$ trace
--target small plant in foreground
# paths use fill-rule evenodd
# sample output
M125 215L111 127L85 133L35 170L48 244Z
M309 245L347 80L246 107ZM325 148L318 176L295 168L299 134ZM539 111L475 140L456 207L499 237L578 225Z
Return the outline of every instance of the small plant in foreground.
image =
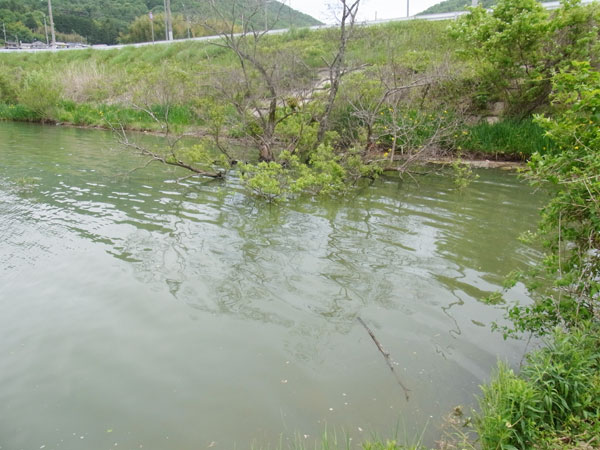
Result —
M479 402L481 410L480 414L476 419L476 426L484 449L505 449L516 448L521 449L528 448L535 439L536 435L536 425L540 419L543 412L541 408L539 396L535 389L524 380L520 378L509 368L504 364L500 363L496 372L490 384L482 387L483 395Z
M489 384L482 387L483 394L479 401L481 411L475 422L483 449L538 449L575 448L578 442L592 442L600 433L600 331L598 325L588 324L582 328L566 333L560 330L555 331L547 347L533 352L528 356L526 365L518 376L504 364L500 363L497 371Z

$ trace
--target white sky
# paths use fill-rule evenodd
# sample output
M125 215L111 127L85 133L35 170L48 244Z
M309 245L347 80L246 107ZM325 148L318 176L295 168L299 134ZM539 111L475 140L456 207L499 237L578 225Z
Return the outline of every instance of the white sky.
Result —
M374 20L377 16L377 19L406 17L406 4L407 0L362 0L359 9L358 20ZM339 0L287 0L284 2L293 8L308 14L326 23L332 23L334 20L328 6L330 4L334 4ZM433 5L443 0L408 0L410 3L410 14L413 15L424 10Z

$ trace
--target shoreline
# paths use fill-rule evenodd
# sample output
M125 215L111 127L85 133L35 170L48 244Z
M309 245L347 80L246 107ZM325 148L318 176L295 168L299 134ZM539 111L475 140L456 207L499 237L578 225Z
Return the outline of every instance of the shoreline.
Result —
M464 164L468 164L471 168L486 169L497 169L509 171L523 169L527 164L527 160L515 160L514 156L503 154L487 154L483 152L475 150L469 151L461 150L460 159ZM46 126L53 126L69 128L105 131L113 131L110 127L106 127L95 125L80 125L66 122L46 121L18 121L7 119L0 119L0 122L15 123L25 123ZM444 166L454 163L459 158L458 154L456 157L448 156L433 156L420 161L428 164L432 164ZM195 138L199 139L208 135L204 130L192 128L182 135L187 138ZM160 131L144 129L129 127L125 131L155 136L160 136L164 134ZM223 139L241 144L245 143L243 139L223 137Z

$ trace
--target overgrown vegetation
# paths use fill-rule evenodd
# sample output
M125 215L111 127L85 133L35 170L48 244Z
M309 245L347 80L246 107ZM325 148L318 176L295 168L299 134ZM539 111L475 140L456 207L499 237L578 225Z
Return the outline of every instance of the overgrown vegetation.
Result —
M87 50L54 54L2 55L0 65L3 83L2 100L7 106L0 109L0 117L11 120L42 120L85 125L144 130L163 133L168 129L171 136L190 133L203 135L205 154L202 158L228 162L215 170L223 174L239 161L246 162L244 178L253 191L271 201L299 194L298 186L305 186L308 193L343 192L363 178L374 178L384 170L398 170L398 158L420 158L450 143L460 123L460 115L450 108L450 98L446 98L447 108L439 112L436 95L458 82L460 68L453 66L449 53L452 43L445 31L446 24L431 23L392 24L373 28L353 28L349 21L348 41L343 60L338 59L340 34L332 29L318 31L296 30L277 36L269 36L249 28L240 35L235 27L223 33L223 38L212 43L181 43L173 45L100 52ZM26 75L35 72L48 84L48 89L39 89L37 101L54 107L43 110L20 100L26 98ZM275 164L279 173L276 177L270 170L250 182L263 166L248 167L259 159ZM338 174L327 187L317 162L335 167ZM284 188L282 193L256 188L256 183L269 175L269 185ZM327 95L332 76L340 81L339 95ZM181 146L174 149L188 166L190 152ZM425 33L431 38L427 44L419 41ZM323 125L329 107L329 121ZM54 94L62 93L58 102Z
M532 353L519 376L501 364L490 385L484 386L476 428L483 449L576 448L580 442L599 447L600 383L599 368L600 276L600 83L599 5L581 6L576 0L564 0L560 9L548 13L533 0L501 0L491 13L480 7L452 24L419 21L364 28L354 27L356 1L341 0L343 27L318 31L296 30L272 37L248 23L239 27L221 15L220 24L230 24L213 43L189 43L105 52L86 51L35 55L1 55L0 60L0 117L12 120L54 121L111 127L120 134L122 143L156 161L186 169L189 176L222 178L235 167L247 189L270 203L298 195L342 194L363 180L373 180L387 171L408 174L412 163L434 155L480 153L488 157L530 160L526 174L538 187L549 188L552 199L545 209L536 235L548 250L544 264L532 273L513 277L525 281L536 298L532 304L508 306L510 325L500 329L508 336L526 332L546 338L548 347ZM153 130L165 139L151 148L136 141L129 129ZM474 177L471 169L458 158L453 165L458 188ZM367 444L365 448L398 449L396 442ZM190 144L185 134L202 137Z
M552 94L554 109L553 115L537 116L535 121L545 128L554 145L533 155L527 173L534 183L543 186L550 183L554 194L549 204L544 208L538 234L548 251L543 267L531 275L552 281L551 286L545 286L535 304L514 306L509 312L514 324L514 329L505 329L506 333L523 331L538 334L545 334L557 326L567 330L578 327L582 323L600 320L600 203L600 125L598 113L600 105L600 74L592 69L588 62L574 62L571 68L565 70L554 77Z
M462 130L456 138L457 146L471 153L482 153L486 158L503 159L528 160L533 154L540 150L545 151L549 149L554 145L552 140L546 135L543 128L531 119L520 120L508 118L493 124L483 122Z
M593 66L599 62L600 46L598 35L598 24L600 20L600 8L597 3L583 8L577 0L563 0L561 9L551 12L547 11L535 0L506 0L498 2L490 13L482 7L473 8L469 14L459 19L452 28L452 32L463 46L461 52L477 63L478 80L476 84L477 96L486 99L503 101L511 116L523 118L546 107L551 89L552 74L566 67L574 60L589 60Z
M600 202L600 74L597 70L597 32L587 26L598 22L598 8L594 5L584 12L567 0L559 12L549 17L534 2L507 0L500 2L492 14L476 9L454 28L465 33L463 38L490 52L481 75L488 87L516 110L527 111L522 102L544 106L534 118L534 125L545 129L545 137L531 157L526 175L537 186L550 189L551 200L543 210L539 230L529 238L536 238L548 249L544 263L529 274L515 274L512 284L520 279L526 282L534 297L533 304L508 306L510 325L501 327L506 336L527 332L545 339L546 347L530 354L519 376L501 364L490 384L484 386L476 428L483 449L523 449L598 448L600 432ZM570 56L554 64L558 59L561 54ZM523 51L515 53L508 48L517 48ZM529 40L521 42L527 34Z

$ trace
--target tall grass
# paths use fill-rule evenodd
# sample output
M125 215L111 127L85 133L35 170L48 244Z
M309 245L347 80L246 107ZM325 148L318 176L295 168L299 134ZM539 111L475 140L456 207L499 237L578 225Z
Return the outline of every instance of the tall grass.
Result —
M23 105L14 105L4 104L0 103L0 120L4 120L20 122L37 122L41 120L38 114L37 114Z
M361 442L355 442L345 433L340 433L333 431L325 430L318 440L307 439L301 435L297 435L289 441L284 442L283 435L274 450L355 450L359 449L368 450L426 450L426 448L419 443L413 444L401 444L395 439L387 439L375 438ZM263 447L254 445L250 448L257 450L267 450Z
M527 364L519 376L501 363L489 384L482 387L482 396L479 401L481 411L475 423L483 449L527 449L531 448L550 449L576 448L579 442L595 443L595 447L580 447L585 448L598 448L600 433L600 327L591 326L566 334L560 330L555 332L548 346L529 355Z
M483 122L468 128L456 136L456 146L470 152L479 152L495 158L510 156L516 159L524 160L537 151L545 151L553 145L549 138L545 136L544 130L530 119L520 120L506 119L494 124Z

